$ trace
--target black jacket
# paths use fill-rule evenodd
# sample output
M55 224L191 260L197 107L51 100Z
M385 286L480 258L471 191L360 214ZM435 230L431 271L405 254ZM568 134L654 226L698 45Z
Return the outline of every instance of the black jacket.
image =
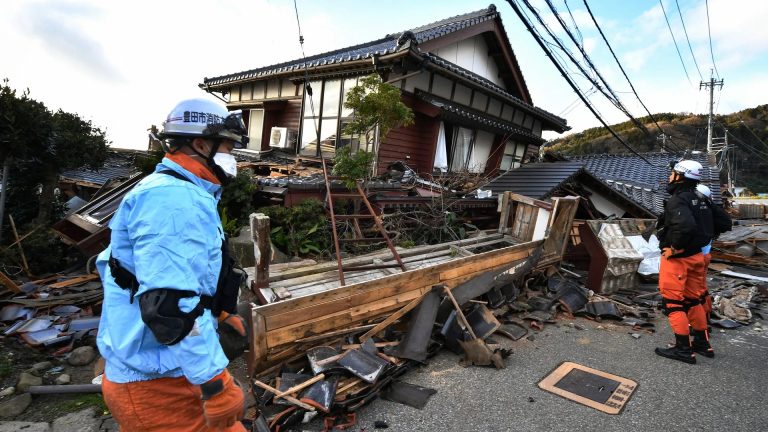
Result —
M713 203L710 198L699 195L701 197L706 201L712 211L713 219L713 238L716 239L719 235L732 229L732 221L729 215L722 207Z
M674 256L679 257L691 256L701 252L701 248L709 243L714 237L713 211L707 200L695 191L695 184L691 182L682 182L669 185L667 190L672 195L665 203L665 212L660 216L657 226L659 227L658 234L661 249L671 247L684 251Z

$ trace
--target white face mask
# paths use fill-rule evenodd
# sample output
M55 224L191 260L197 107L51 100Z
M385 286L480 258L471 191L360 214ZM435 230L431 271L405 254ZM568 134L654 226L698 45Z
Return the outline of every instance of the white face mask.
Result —
M237 174L237 163L235 158L233 155L225 153L216 153L213 159L216 164L221 167L226 174L230 177L235 177Z

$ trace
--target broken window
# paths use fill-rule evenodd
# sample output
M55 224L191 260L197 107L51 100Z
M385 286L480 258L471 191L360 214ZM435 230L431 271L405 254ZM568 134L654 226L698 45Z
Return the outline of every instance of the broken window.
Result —
M500 166L500 171L503 172L520 167L527 147L527 145L510 140L505 145L504 152Z
M249 142L247 145L247 149L254 150L261 150L263 128L264 116L264 109L251 109L249 115L248 132L249 138Z
M343 107L343 103L350 89L357 85L357 78L337 79L311 81L312 96L305 94L303 109L300 155L316 156L321 153L327 157L333 157L336 148L349 145L356 151L359 146L359 136L344 134L342 129L353 119L353 112Z

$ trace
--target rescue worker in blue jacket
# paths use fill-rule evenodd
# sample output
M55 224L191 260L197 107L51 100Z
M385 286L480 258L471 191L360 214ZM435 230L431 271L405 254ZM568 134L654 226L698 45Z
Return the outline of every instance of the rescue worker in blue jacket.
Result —
M712 243L721 233L732 230L732 221L730 217L724 209L713 202L711 198L711 191L709 187L699 183L696 187L696 192L705 203L709 206L712 211L714 232L712 241L702 248L702 253L705 259L705 268L708 268L711 261L711 255ZM705 279L703 287L701 301L705 311L708 323L712 312L712 297L708 290ZM709 357L713 357L714 353L710 347L706 352L702 352L702 354ZM694 351L696 351L696 344L694 344Z
M244 414L244 393L226 369L229 361L220 343L216 327L234 329L236 333L245 334L244 322L232 312L240 281L237 276L227 284L233 270L227 267L224 234L217 208L223 184L236 174L236 162L230 151L247 143L246 129L239 114L230 114L222 104L204 99L191 99L180 102L167 117L160 135L166 154L153 173L142 180L125 196L110 223L111 243L98 257L97 265L104 287L104 301L97 343L106 362L102 388L105 402L123 431L245 431L239 420ZM229 295L228 306L222 306L224 294Z

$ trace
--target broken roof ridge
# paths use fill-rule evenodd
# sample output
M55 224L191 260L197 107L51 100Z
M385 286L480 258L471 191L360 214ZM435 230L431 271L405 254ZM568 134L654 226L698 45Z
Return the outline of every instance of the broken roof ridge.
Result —
M498 13L494 4L490 4L488 8L457 15L422 25L418 27L386 35L386 37L393 37L395 38L408 31L415 33L420 33L440 27L461 22L470 19L497 15Z

